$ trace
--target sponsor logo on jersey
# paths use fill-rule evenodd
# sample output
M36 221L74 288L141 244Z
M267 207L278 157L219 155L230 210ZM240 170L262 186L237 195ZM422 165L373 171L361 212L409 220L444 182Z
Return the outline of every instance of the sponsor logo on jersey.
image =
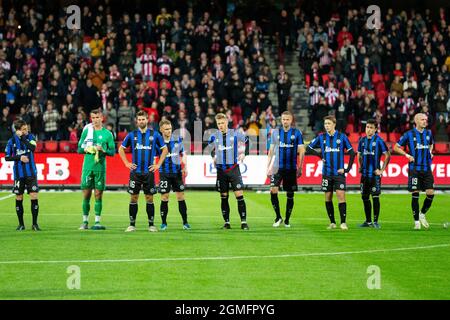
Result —
M138 143L135 148L135 149L140 150L151 150L152 148L152 146L145 146L141 144Z
M218 147L219 151L222 151L229 150L233 149L233 146L228 146L228 147L220 145Z
M374 156L375 155L375 151L371 151L371 152L367 150L364 150L363 154L366 155L373 155Z
M291 148L295 146L292 144L287 144L283 142L280 142L280 147L285 148Z
M424 145L419 143L416 145L416 149L420 150L423 149L429 149L429 145Z
M340 148L339 147L337 148L332 148L327 146L325 149L325 152L340 152Z

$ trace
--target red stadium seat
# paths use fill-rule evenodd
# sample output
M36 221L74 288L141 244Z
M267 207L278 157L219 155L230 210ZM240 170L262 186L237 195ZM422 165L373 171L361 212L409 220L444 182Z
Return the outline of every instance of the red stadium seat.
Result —
M354 124L351 123L347 124L346 131L346 132L350 133L354 133Z
M378 135L386 142L388 141L388 137L387 133L383 132L378 132Z
M119 131L121 132L118 132L117 139L121 144L122 142L125 138L127 136L128 132L124 131Z
M349 136L349 141L352 143L358 142L360 137L359 133L350 133Z
M373 84L378 84L379 82L383 82L383 75L379 74L373 74L372 76L372 80Z
M450 150L449 143L435 143L435 145L434 149L436 153L440 154L444 154L449 153Z
M53 153L58 152L58 142L56 141L48 141L44 142L44 151L49 153Z
M41 141L37 141L36 147L35 151L36 153L43 152L44 146L43 142Z
M144 44L142 43L137 43L136 46L136 57L139 58L144 52Z
M330 81L329 79L329 75L325 74L323 75L322 76L322 82L324 87L328 87L328 82Z
M389 135L389 141L393 143L397 143L400 139L401 138L401 134L396 132L391 132Z

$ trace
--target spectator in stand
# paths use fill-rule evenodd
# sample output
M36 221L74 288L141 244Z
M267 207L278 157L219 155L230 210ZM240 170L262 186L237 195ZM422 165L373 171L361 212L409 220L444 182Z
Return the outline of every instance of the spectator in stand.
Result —
M142 71L141 72L143 81L153 81L154 79L154 67L156 70L156 57L152 52L151 46L147 46L144 53L142 54L140 58L140 62L142 67Z
M129 105L127 99L122 99L124 100L121 100L120 106L117 113L118 121L118 130L120 131L124 131L129 132L133 130L134 126L135 111L134 108Z
M336 119L337 123L336 124L336 130L340 131L341 132L345 132L347 125L348 112L349 108L345 98L345 94L340 94L338 99L335 102L333 106Z
M288 74L284 69L284 65L280 65L279 68L278 72L276 76L277 91L278 101L278 109L280 117L282 113L287 110L287 104L290 97L290 91L292 86L292 82Z
M61 118L61 116L55 108L54 110L54 106L52 101L48 101L47 103L46 110L43 115L43 122L44 126L45 140L57 140L58 126L58 124Z
M104 110L103 115L104 115L105 123L111 124L114 131L115 132L117 128L117 118L118 120L117 110L113 107L113 103L112 102L108 102L107 105L106 110Z
M448 129L450 124L448 121L448 114L440 113L437 120L436 125L436 141L441 142L448 142L449 140Z
M75 120L67 105L63 105L62 108L61 116L58 127L59 127L59 133L58 131L59 140L69 140L70 136L69 126L73 126Z
M324 127L323 122L324 124L323 118L329 114L329 112L330 108L328 107L326 103L325 98L321 97L318 104L314 107L315 109L313 113L314 115L314 128L313 128L316 135L319 133L324 131Z
M401 114L394 101L391 101L389 105L388 103L386 115L387 113L387 131L390 132L399 132L400 126L400 122Z
M3 151L6 146L6 143L8 140L12 135L12 127L13 121L12 117L9 112L9 109L10 108L6 107L2 109L2 115L0 121L0 145Z
M94 60L95 61L101 57L103 53L104 47L104 43L102 39L100 39L100 37L99 33L96 32L94 35L94 38L90 41L89 45L91 53L91 56Z

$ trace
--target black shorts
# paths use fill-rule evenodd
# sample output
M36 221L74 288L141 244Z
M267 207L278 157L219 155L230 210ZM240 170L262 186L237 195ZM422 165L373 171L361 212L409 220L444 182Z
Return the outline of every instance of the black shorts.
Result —
M217 169L217 173L216 190L221 193L228 193L230 188L230 184L233 191L237 191L242 190L244 186L242 178L240 171L239 166L237 166L232 169L228 171L219 169Z
M35 193L39 192L38 182L37 181L37 177L27 177L23 178L15 179L14 184L13 190L12 192L17 195L23 195L26 187L28 195L29 194L31 193Z
M361 176L360 185L361 194L366 195L379 195L381 192L381 176L367 177L365 177Z
M322 191L327 192L331 192L339 190L346 191L346 179L344 175L339 175L335 176L323 176L322 179Z
M183 181L182 173L160 173L159 193L163 194L168 193L172 190L175 192L184 192L185 188Z
M156 190L155 184L154 173L138 174L140 173L131 173L130 176L129 184L128 189L128 193L135 195L139 194L142 187L143 192L147 195L151 194L152 195L157 193L157 188Z
M297 181L296 170L287 170L279 169L277 173L273 174L270 179L271 187L280 187L281 183L284 191L289 192L293 192L298 190Z
M410 170L408 176L408 191L411 192L420 191L424 191L428 189L434 189L434 177L431 170L427 171L422 171Z

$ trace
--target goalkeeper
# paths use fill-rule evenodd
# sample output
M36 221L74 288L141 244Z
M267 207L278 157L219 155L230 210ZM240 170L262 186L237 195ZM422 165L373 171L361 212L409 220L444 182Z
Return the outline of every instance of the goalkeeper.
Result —
M84 230L88 230L88 220L90 208L90 201L93 189L95 191L95 205L94 209L95 215L95 225L90 229L97 230L103 230L106 228L100 224L102 208L102 196L105 189L106 173L106 156L114 156L115 152L115 145L113 136L111 132L102 126L103 116L100 110L94 108L90 113L92 123L87 125L83 130L78 146L78 153L85 154L82 171L81 184L81 188L83 191L83 201L82 205L83 217L83 223L79 229Z

